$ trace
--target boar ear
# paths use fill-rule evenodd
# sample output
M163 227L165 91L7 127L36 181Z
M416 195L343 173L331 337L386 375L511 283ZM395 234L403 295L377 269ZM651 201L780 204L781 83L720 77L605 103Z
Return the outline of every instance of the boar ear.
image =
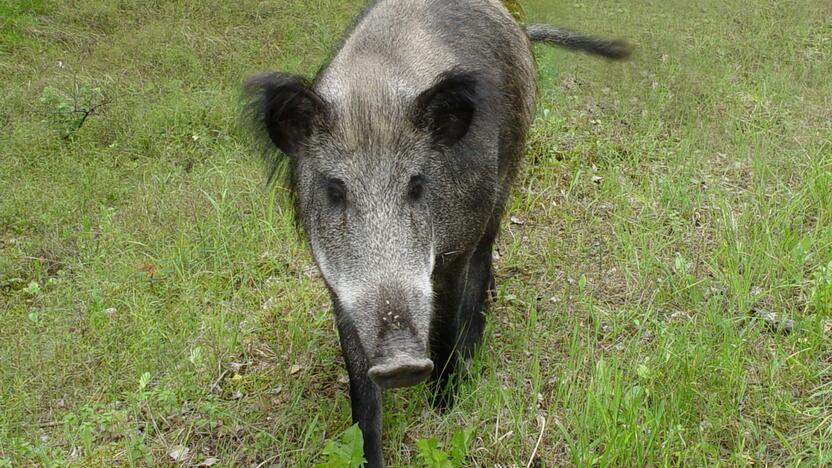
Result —
M325 105L321 98L310 88L307 81L302 77L277 73L264 73L250 77L244 84L243 93L246 104L245 113L258 130L265 133L278 149L292 157L310 134L317 119L322 118L325 111Z
M474 115L477 95L476 80L471 74L452 72L441 75L434 86L424 92L416 99L415 110L415 122L418 127L428 130L433 136L434 144L440 147L449 147L457 143L467 134Z

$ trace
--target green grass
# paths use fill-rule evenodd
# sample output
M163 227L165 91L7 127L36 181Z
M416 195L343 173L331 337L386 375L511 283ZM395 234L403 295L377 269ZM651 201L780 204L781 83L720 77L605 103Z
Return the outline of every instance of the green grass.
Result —
M460 429L473 428L469 466L526 465L538 443L538 465L832 465L832 6L819 1L529 1L522 2L528 19L632 39L639 46L633 60L622 65L558 50L537 48L541 94L525 167L509 208L525 225L505 222L496 265L499 293L471 379L462 382L455 407L441 414L431 409L425 387L388 392L385 401L385 453L392 466L419 462L418 442L434 437L446 449ZM324 446L351 425L347 386L325 289L293 224L284 188L265 189L256 152L239 126L236 97L246 75L271 68L313 74L360 6L358 0L200 2L41 0L0 4L0 465L168 464L174 447L187 447L189 464L216 457L222 465L306 466L321 461ZM56 113L55 89L73 104L98 87L102 106L66 139L67 117ZM795 323L791 335L772 332L751 310L770 312Z

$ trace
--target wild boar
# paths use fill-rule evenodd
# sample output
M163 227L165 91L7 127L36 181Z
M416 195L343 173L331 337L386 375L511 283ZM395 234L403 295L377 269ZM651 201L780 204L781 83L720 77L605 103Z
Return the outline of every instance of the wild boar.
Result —
M535 108L536 70L529 40L552 43L616 59L627 57L630 48L624 42L601 40L545 25L520 26L498 0L377 0L369 3L346 34L335 56L312 80L283 73L264 73L249 78L244 86L248 116L270 146L266 156L272 172L282 156L288 159L288 185L294 198L296 214L333 301L342 351L349 375L353 418L363 432L365 453L369 466L383 466L381 390L414 385L431 377L441 393L449 376L469 359L484 330L486 304L495 285L492 269L492 251L513 179L517 174Z

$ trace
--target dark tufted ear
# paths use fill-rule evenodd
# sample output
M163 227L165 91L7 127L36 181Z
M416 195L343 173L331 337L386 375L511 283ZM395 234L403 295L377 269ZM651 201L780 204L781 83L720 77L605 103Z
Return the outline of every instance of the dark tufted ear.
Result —
M316 120L322 118L325 111L325 104L321 99L309 86L307 81L302 77L277 73L264 73L250 77L244 84L243 93L246 100L246 113L251 120L260 130L265 132L277 148L287 155L293 156L311 133Z
M428 130L433 136L434 144L439 147L450 147L457 143L467 134L476 110L477 90L477 82L473 75L467 73L449 72L440 76L435 85L425 91L416 99L414 111L414 123L420 128Z

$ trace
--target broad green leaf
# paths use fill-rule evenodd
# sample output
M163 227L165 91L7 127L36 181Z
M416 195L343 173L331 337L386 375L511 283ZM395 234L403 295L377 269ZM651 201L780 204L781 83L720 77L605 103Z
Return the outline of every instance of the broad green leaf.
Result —
M438 448L438 442L436 438L417 441L418 454L424 466L431 468L454 468L454 464L450 460L448 454Z
M324 462L317 464L315 468L357 468L363 466L366 462L364 457L363 440L363 436L357 424L355 424L342 433L338 440L329 440L323 451L323 455L327 458Z
M456 467L462 466L467 454L472 437L474 432L473 428L465 428L457 431L454 434L451 441L450 457Z

